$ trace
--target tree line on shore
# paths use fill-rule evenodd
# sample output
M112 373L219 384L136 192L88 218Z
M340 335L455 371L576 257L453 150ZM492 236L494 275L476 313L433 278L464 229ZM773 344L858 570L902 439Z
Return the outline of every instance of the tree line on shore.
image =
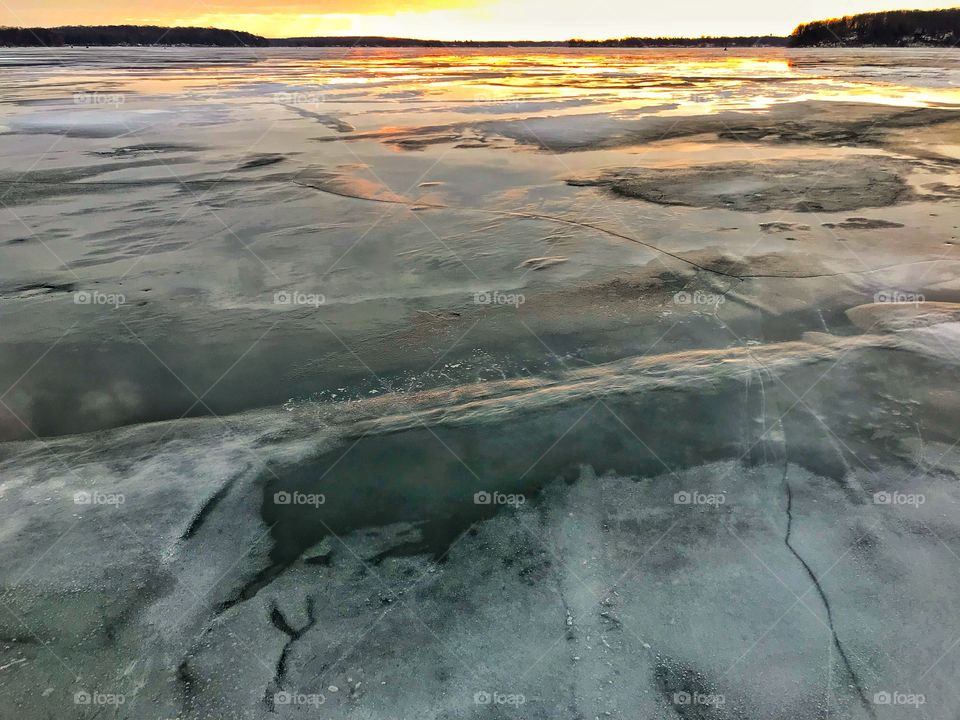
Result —
M142 26L123 25L119 26L76 26L52 28L0 28L0 46L166 46L271 47L546 47L555 46L578 47L716 47L785 46L788 38L776 36L674 38L663 37L653 38L633 37L607 40L531 41L446 41L368 36L341 37L337 36L270 39L244 32L209 28Z
M548 46L633 48L652 47L746 47L769 46L811 47L826 46L950 46L960 43L960 8L945 10L922 11L914 10L869 13L802 24L788 37L772 36L744 36L681 38L660 37L656 38L634 37L604 40L574 39L562 42L518 41L464 41L454 42L382 37L314 37L270 39L246 32L211 28L120 25L110 26L71 26L51 28L22 28L0 27L0 46L60 47L65 46L141 46L288 47L544 47Z
M837 46L952 46L960 42L960 8L927 11L911 10L868 13L808 23L798 26L790 36L790 47Z
M267 47L271 42L265 38L246 32L212 28L178 27L169 28L153 26L117 25L113 26L70 26L51 28L0 28L0 46L60 47L65 46L108 46L193 45L223 47Z

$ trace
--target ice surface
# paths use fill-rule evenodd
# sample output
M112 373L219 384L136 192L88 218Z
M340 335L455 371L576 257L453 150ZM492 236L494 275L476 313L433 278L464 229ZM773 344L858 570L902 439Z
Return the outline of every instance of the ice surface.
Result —
M952 718L957 704L957 434L960 283L955 255L960 146L956 58L939 50L681 51L218 50L138 49L1 52L0 289L0 687L3 717L376 720L474 718L701 719Z

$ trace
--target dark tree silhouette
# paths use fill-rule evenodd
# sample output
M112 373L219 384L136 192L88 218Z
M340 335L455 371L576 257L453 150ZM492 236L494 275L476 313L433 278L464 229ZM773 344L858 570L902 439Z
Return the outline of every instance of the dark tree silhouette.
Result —
M0 27L0 46L18 46L22 47L39 46L55 47L63 45L63 36L54 31L42 28L16 28Z
M960 9L954 9L926 11L916 10L894 11L870 13L808 23L798 26L790 37L790 47L830 46L908 46L912 45L951 46L960 42Z
M117 25L113 26L68 26L48 29L38 28L0 28L0 45L37 46L61 46L65 45L88 46L109 46L132 45L138 46L161 45L194 45L228 47L248 46L253 47L266 47L270 42L262 37L245 32L208 28L181 27L169 28L154 26Z
M279 46L308 47L541 47L548 46L629 48L636 47L734 47L779 46L805 47L818 46L901 46L916 45L951 46L960 43L960 9L927 11L912 10L870 13L808 23L798 26L789 38L770 36L677 38L661 37L630 37L597 41L574 39L564 42L500 41L443 41L382 37L314 37L269 39L246 32L212 28L117 25L113 26L69 26L54 28L0 28L0 46L117 46L186 45L228 47L256 47Z
M725 36L715 37L706 36L698 38L643 37L633 37L595 41L576 39L569 41L568 45L574 47L727 47L786 46L788 38L778 36Z
M119 46L184 45L234 47L242 46L261 47L490 47L723 47L784 46L788 38L773 36L677 38L651 38L633 37L598 41L575 39L567 41L442 41L372 36L334 37L310 37L270 39L244 32L210 28L139 26L124 25L120 26L70 26L46 29L40 28L0 28L0 45L17 46Z

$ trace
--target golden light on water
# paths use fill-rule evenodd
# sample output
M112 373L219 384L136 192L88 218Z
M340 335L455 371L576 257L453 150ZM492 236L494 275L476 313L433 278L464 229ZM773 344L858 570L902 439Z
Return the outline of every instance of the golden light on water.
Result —
M870 78L844 73L825 74L796 60L795 53L784 49L718 50L507 50L342 49L283 49L272 52L263 62L251 64L219 79L220 88L262 80L266 83L281 80L321 96L334 107L340 97L353 101L358 91L374 94L388 88L401 106L405 97L420 101L455 104L460 108L495 103L497 111L504 114L528 112L527 103L574 101L555 105L551 113L568 114L627 111L655 106L658 113L684 115L767 108L782 103L810 100L844 101L913 107L960 104L960 90L948 83L926 86L906 85L879 69ZM173 68L148 78L126 77L124 88L141 93L205 87L204 72L186 72Z

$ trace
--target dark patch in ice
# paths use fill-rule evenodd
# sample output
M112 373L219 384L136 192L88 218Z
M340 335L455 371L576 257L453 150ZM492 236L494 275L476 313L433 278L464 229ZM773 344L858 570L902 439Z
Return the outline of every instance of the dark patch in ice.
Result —
M538 257L525 260L517 268L525 268L536 271L541 271L560 264L568 262L568 258L564 257Z
M42 642L39 638L33 635L28 635L16 636L5 633L0 633L0 643L7 645L15 644L18 645L45 645L47 642Z
M767 223L761 223L759 227L763 231L768 233L798 231L808 231L812 229L809 225L784 222L771 222Z
M536 586L543 582L551 574L553 566L553 561L545 551L528 553L531 555L517 572L518 578L524 583L531 586ZM508 557L503 564L510 566L512 563Z
M87 182L92 178L105 174L131 169L162 166L190 162L186 157L153 158L123 162L107 162L77 167L48 170L33 170L23 173L0 175L0 195L5 205L12 206L41 201L56 197L89 193L103 192L119 187L142 187L165 184L180 184L177 179L165 179L149 181L132 180L128 181Z
M571 184L604 186L615 194L662 205L718 208L744 212L766 212L777 209L799 212L836 212L867 207L884 207L914 199L914 194L904 178L905 164L883 156L850 158L828 162L808 160L782 160L752 163L734 163L682 168L632 168L610 171L595 179L574 179Z
M260 154L254 156L250 159L239 166L237 170L251 170L270 166L284 162L287 158L283 155L279 154Z
M397 147L406 150L422 150L428 146L451 143L455 143L461 136L455 133L446 133L448 134L427 135L398 139L392 143ZM485 147L485 145L474 140L468 143L474 147ZM465 143L457 147L464 147L469 145Z
M328 567L332 565L332 551L327 551L329 552L304 557L303 561L305 565L312 566Z
M686 258L693 264L711 273L740 280L764 278L811 278L828 276L842 273L825 273L820 262L809 258L801 271L787 254L769 253L747 257L735 257L712 249L685 254Z
M475 524L500 512L512 512L508 507L474 502L476 492L523 493L531 503L544 484L560 476L570 476L585 463L631 476L654 477L666 472L665 466L675 469L741 455L742 429L734 422L719 423L709 438L702 435L700 422L678 423L677 418L701 418L705 404L723 408L727 417L751 416L758 398L745 397L740 382L724 382L695 395L664 391L645 397L607 398L608 410L598 404L589 420L579 421L592 403L587 401L555 409L546 418L536 414L512 416L494 431L485 426L425 428L359 438L348 452L341 448L297 464L273 466L265 475L261 515L273 538L269 564L221 606L221 611L252 597L302 557L303 552L329 536L342 537L361 529L416 523L422 541L403 540L373 560L410 554L429 554L441 562L457 539ZM637 428L668 424L677 428L675 437L649 450L624 431L624 424ZM317 506L275 503L278 492L325 494L325 503ZM549 568L532 556L530 561L515 559L522 579L540 577ZM553 448L542 458L542 448Z
M352 133L355 129L352 125L343 120L332 115L313 112L297 106L287 104L283 104L284 107L300 115L305 118L316 120L330 129L340 133Z
M200 151L203 148L197 145L185 144L161 143L153 143L151 144L142 144L120 147L107 151L93 151L88 154L93 156L102 157L120 158L140 155L147 153L151 154Z
M955 121L958 117L955 110L928 108L913 108L905 110L897 110L888 115L875 118L857 119L820 117L815 112L806 117L790 117L779 122L760 121L754 124L738 123L716 133L722 139L755 142L771 141L785 143L816 143L832 145L874 145L882 143L887 129L902 129L928 126ZM783 108L778 115L789 108Z
M712 134L724 140L777 143L804 143L832 146L838 145L876 147L887 143L891 130L933 126L956 121L959 115L955 109L937 108L897 108L829 102L801 101L788 103L758 112L728 112L680 117L650 115L651 108L627 112L480 121L395 129L391 128L354 134L349 140L376 139L402 148L417 149L436 143L457 143L496 148L502 139L553 152L573 152L626 147L665 140ZM937 157L938 162L957 163L950 157Z
M181 690L184 706L189 707L194 704L198 691L198 680L191 670L187 659L183 659L178 665L176 669L176 677Z
M895 222L878 219L871 219L860 217L853 217L841 222L835 223L823 223L822 226L829 229L843 229L860 230L883 229L892 229L905 227L903 224Z
M653 675L654 685L668 704L682 720L718 720L730 717L721 705L693 701L698 697L719 694L704 675L682 661L666 658L656 665Z
M625 301L632 301L653 296L660 297L672 297L675 293L684 289L693 282L695 277L694 273L686 274L669 271L663 271L651 277L644 277L640 279L618 278L596 285L584 288L581 292L592 297L604 297L612 300Z
M193 537L216 507L227 495L239 477L242 477L243 473L238 473L232 477L207 500L193 518L185 532L181 535L181 540L185 540Z
M299 629L293 628L275 602L271 606L270 619L273 626L287 636L288 640L282 649L280 656L277 661L272 686L267 688L265 699L269 709L273 710L273 699L276 692L282 688L286 679L287 669L287 659L294 644L316 624L314 601L309 595L306 599L306 623Z
M924 186L938 195L948 198L960 198L960 186L943 183L936 183Z
M0 299L5 300L23 300L45 295L56 294L70 293L75 291L76 287L75 283L70 282L66 283L36 282L17 286L13 288L7 289L0 287Z
M375 566L382 564L385 560L391 558L408 557L427 554L430 552L430 546L426 541L414 541L402 542L365 559L368 564ZM447 554L435 559L438 562L443 562Z
M292 561L281 563L273 563L263 568L255 574L256 575L241 586L234 595L215 606L214 615L222 614L235 606L252 598L262 589L267 586L288 568Z

